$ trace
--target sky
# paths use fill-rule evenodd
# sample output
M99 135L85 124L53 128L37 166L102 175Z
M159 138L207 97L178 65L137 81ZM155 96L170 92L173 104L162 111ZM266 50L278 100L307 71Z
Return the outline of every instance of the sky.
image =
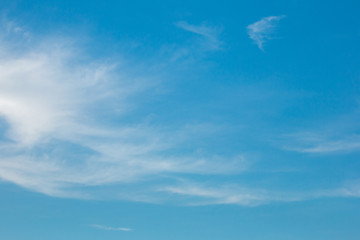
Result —
M320 2L304 0L202 1L135 1L3 0L0 4L0 238L6 240L118 239L131 240L236 240L241 239L264 240L335 240L339 239L356 240L360 238L360 99L360 16L358 12L360 2L347 0Z

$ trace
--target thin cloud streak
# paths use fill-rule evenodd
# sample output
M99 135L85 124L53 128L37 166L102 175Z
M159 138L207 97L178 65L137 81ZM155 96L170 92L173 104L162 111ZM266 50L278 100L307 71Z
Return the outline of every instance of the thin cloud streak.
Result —
M221 32L221 30L219 27L215 27L209 26L205 24L199 25L193 25L188 23L184 21L180 21L176 23L176 26L184 30L198 35L204 38L207 41L204 43L209 49L214 50L220 50L223 43L219 40L219 36Z
M287 144L283 149L293 151L304 153L325 154L345 152L351 152L360 150L360 136L352 134L350 136L346 135L342 136L329 136L324 134L316 133L310 133L309 132L305 133L291 134L285 137L289 139Z
M280 20L286 16L284 15L280 15L282 16L273 16L265 17L258 21L247 26L247 32L250 38L256 43L260 50L264 51L264 45L268 40L272 39L272 36Z
M323 190L322 189L299 192L281 191L271 191L260 189L245 188L234 185L222 185L220 186L216 185L208 186L196 183L188 183L183 185L163 187L159 189L160 192L164 191L184 199L182 201L187 203L186 205L194 206L211 205L238 205L251 207L278 202L290 202L305 201L322 198L335 198L339 197L344 198L360 198L360 188L358 183L354 183L338 188Z
M92 224L91 227L98 229L110 231L122 231L129 232L127 231L132 231L134 230L130 228L118 227L113 227L100 225L96 224Z
M356 151L360 150L360 142L358 141L354 142L348 141L333 141L329 142L326 142L312 147L296 149L295 150L306 153L326 153L339 152Z

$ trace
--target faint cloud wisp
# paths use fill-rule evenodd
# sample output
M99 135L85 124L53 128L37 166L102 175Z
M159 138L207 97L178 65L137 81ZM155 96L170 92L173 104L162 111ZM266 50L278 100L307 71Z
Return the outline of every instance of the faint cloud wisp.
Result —
M272 39L272 36L280 20L286 16L284 15L280 15L282 16L271 16L262 18L261 20L251 24L247 26L247 32L250 38L256 43L260 50L264 51L264 45L266 41Z
M200 36L205 40L204 43L209 50L219 50L223 44L219 39L219 36L221 32L221 28L217 27L210 26L205 24L197 25L193 25L188 23L184 21L180 21L176 23L176 26L186 31L196 34Z
M341 136L330 136L325 134L317 133L303 132L305 133L300 133L287 135L287 138L291 140L290 143L288 142L284 149L303 153L324 154L360 151L360 136L355 134L348 136L347 135Z
M96 224L92 224L91 227L98 229L110 231L122 231L129 232L127 231L132 231L134 230L130 228L118 227L113 227L100 225Z

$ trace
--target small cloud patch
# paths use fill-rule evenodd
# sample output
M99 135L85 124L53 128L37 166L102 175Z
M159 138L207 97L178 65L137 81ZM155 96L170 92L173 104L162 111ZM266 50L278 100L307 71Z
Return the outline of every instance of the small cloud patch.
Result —
M113 227L100 225L96 224L92 224L91 227L102 230L113 231L132 231L134 230L130 228L118 227Z
M261 20L251 24L247 26L247 32L250 38L256 43L260 50L264 51L264 45L266 41L272 39L272 35L273 35L276 28L277 27L280 20L286 16L284 15L280 15L282 16L271 16L262 18Z

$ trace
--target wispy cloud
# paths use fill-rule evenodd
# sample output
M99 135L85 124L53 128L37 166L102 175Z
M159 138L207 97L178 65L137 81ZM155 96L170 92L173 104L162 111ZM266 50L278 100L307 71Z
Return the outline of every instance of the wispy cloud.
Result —
M183 198L182 201L189 205L195 206L202 205L223 205L232 204L244 206L255 206L267 204L275 202L291 202L304 201L321 198L332 198L337 197L356 198L360 197L360 188L358 183L349 184L342 187L324 190L323 189L303 191L302 192L292 191L271 191L263 189L246 188L235 185L227 185L217 186L214 184L208 186L201 184L188 182L188 183L180 185L161 188L159 191L164 191Z
M286 135L287 143L284 149L294 151L305 153L328 153L345 152L360 151L360 136L352 134L343 136L333 136L325 134L318 133L304 132L305 133L290 134Z
M205 24L197 25L193 25L188 23L184 21L180 21L176 23L176 26L186 31L196 34L200 36L205 40L202 44L206 45L205 47L210 49L213 50L219 50L221 47L223 43L219 40L219 36L222 30L221 28L217 27L210 26Z
M132 117L140 102L162 83L152 72L122 60L92 58L85 49L79 46L74 39L55 37L44 38L32 35L32 39L21 42L17 34L12 40L10 34L7 39L0 39L0 106L1 126L0 151L0 179L16 184L30 190L57 197L120 199L161 203L171 199L177 203L188 205L223 204L237 204L245 206L253 206L278 201L296 201L318 197L337 196L350 197L359 196L357 189L340 188L335 191L314 193L297 193L277 192L226 184L220 179L230 177L248 170L249 160L240 153L225 156L200 153L181 151L194 137L205 138L207 130L216 131L217 127L210 124L199 124L174 127L153 125L142 119ZM211 30L206 27L197 27L183 23L181 27L216 42ZM219 181L211 185L198 184L194 179L203 178L208 180L213 178ZM117 228L95 225L105 230L123 230L128 228ZM164 63L160 61L163 70Z
M266 203L269 199L265 192L257 191L252 190L235 186L219 186L215 187L205 186L194 183L189 183L185 185L173 186L165 187L158 190L160 191L164 191L175 195L184 197L186 201L182 200L189 205L202 205L225 204L234 204L246 206L254 206Z
M5 38L9 36L16 35L21 38L29 39L31 36L30 32L25 29L24 27L20 26L14 21L12 21L6 18L6 16L2 15L0 21L0 27L2 35L0 38Z
M315 144L315 146L306 147L302 148L296 148L294 149L301 152L310 153L325 153L338 152L342 152L360 150L360 141L358 140L354 141L350 140L339 140L337 141L326 141L319 143Z
M249 36L257 45L263 52L264 50L264 45L266 41L272 39L272 37L277 26L279 21L286 16L284 15L280 15L282 16L271 16L262 18L261 20L251 24L247 26L247 31Z
M360 151L360 138L359 131L360 127L359 123L360 117L359 107L357 107L345 113L332 116L317 122L321 122L323 124L315 123L306 128L298 129L290 133L284 134L277 138L277 145L282 147L283 149L302 153L325 154L332 154L334 153L339 154Z
M118 227L113 227L100 225L96 224L92 224L91 227L98 229L110 231L132 231L134 230L130 228Z
M175 128L153 126L140 119L136 123L129 117L137 105L136 99L140 99L150 93L157 84L154 76L133 74L146 71L119 61L93 59L75 41L64 38L35 38L27 43L1 39L0 64L0 115L3 121L2 127L5 131L1 139L0 154L0 178L31 190L54 196L66 197L93 198L98 196L94 191L112 184L117 191L108 191L103 197L134 199L147 201L152 198L151 190L155 182L176 174L223 174L243 171L245 159L241 156L227 157L192 154L180 154L176 151L186 139L186 129L182 127Z

